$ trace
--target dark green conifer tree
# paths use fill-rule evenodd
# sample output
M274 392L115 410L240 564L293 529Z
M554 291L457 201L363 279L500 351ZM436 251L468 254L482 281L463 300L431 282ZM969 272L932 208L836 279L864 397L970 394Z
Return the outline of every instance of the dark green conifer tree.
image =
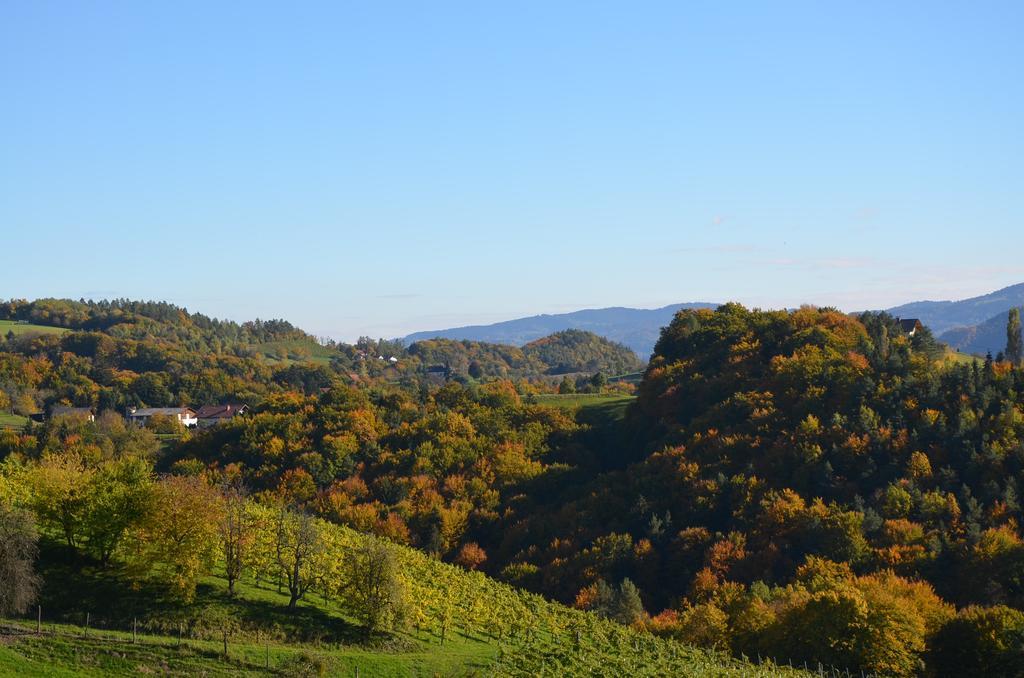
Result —
M1019 308L1011 308L1008 315L1007 332L1007 343L1005 351L1005 356L1008 361L1015 365L1019 365L1024 355L1024 339L1022 339L1022 332Z

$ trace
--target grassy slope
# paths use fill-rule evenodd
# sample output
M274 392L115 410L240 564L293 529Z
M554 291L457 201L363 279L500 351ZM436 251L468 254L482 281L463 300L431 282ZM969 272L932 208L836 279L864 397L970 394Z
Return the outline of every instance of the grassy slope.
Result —
M0 320L0 337L6 336L8 332L12 332L16 335L29 334L62 334L69 331L63 328L30 324L21 324L16 321L4 320Z
M218 576L207 577L199 588L195 602L186 608L163 600L155 589L131 587L123 577L65 557L60 546L49 542L44 549L43 636L35 636L32 619L19 621L22 634L0 634L0 675L49 676L135 675L151 672L174 675L261 675L269 646L271 675L294 675L284 669L302 653L314 653L327 664L327 675L353 675L357 667L363 676L476 675L545 676L602 675L779 676L780 670L745 664L654 637L545 600L476 574L436 561L413 549L399 548L397 554L410 599L416 601L424 612L417 628L367 642L358 626L341 605L312 593L294 612L286 610L287 598L273 587L243 580L234 599L226 595L226 582ZM339 545L357 545L364 537L344 528L331 528ZM228 660L222 657L222 628L231 627ZM139 618L140 643L131 644L132 618ZM183 624L190 629L181 648L173 631ZM81 636L85 611L91 611L90 638ZM449 619L442 633L439 619Z
M638 384L642 381L644 371L638 371L636 372L609 377L608 382L611 383L615 383L622 382Z
M7 428L12 428L21 429L27 423L27 418L22 416L5 412L0 412L0 429Z
M93 631L85 638L82 627L46 624L41 635L36 635L31 624L10 624L6 636L0 631L0 675L43 676L133 676L150 673L181 676L302 675L295 667L311 655L326 667L326 675L353 675L358 668L360 675L382 677L420 675L468 676L481 674L494 658L490 648L477 642L486 652L465 651L466 642L451 642L445 649L396 653L373 649L301 646L267 643L229 637L228 656L224 657L222 640L184 639L180 645L175 637L139 633L134 644L131 632Z
M598 394L539 394L534 396L536 403L566 408L588 407L597 405L604 406L617 406L624 407L633 400L634 396Z
M255 665L247 666L240 661L224 660L216 655L216 651L192 643L177 648L170 639L141 636L137 645L131 644L128 635L112 642L112 633L101 637L84 638L67 636L75 631L69 627L60 627L61 635L52 635L53 626L41 636L34 636L22 628L20 633L0 634L0 674L30 677L49 677L60 678L76 676L129 676L154 673L183 676L197 675L214 676L273 675Z
M288 365L298 362L309 362L324 365L329 365L332 357L339 355L337 351L319 344L313 341L293 340L254 344L253 346L267 362L273 365ZM297 351L305 357L298 361L286 356L294 355ZM281 358L277 356L283 351L285 357Z

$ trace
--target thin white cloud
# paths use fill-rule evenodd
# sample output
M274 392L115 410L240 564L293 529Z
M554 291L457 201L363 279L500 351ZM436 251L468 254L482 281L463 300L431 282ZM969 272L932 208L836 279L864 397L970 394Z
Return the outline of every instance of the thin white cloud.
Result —
M726 254L759 253L767 251L766 248L760 246L747 244L716 244L718 245L694 246L690 246L678 248L669 251L672 253L703 253Z
M872 267L879 264L878 260L865 257L846 257L806 258L784 257L769 259L753 263L761 263L781 267L797 267L813 271L836 270Z

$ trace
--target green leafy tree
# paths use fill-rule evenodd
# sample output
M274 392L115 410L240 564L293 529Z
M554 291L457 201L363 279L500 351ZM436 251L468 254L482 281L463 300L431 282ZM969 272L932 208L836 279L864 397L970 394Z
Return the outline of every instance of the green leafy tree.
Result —
M399 575L398 567L393 548L376 539L368 538L359 546L351 550L346 559L345 580L341 588L349 606L362 622L368 632L392 630L403 620L405 605L405 593Z
M1024 613L1004 606L998 606L990 608L967 607L938 631L931 645L932 649L930 658L938 676L1015 676L1024 675Z
M127 531L145 517L152 490L152 472L149 462L136 457L125 457L102 464L90 477L86 494L86 510L83 522L83 532L86 548L106 567Z
M77 454L66 453L62 454L46 454L26 477L31 488L32 506L44 529L51 529L61 534L69 547L76 548L80 543L89 508L89 489L94 471L87 466Z
M145 517L130 538L130 567L137 577L145 577L166 586L171 593L185 602L192 601L199 580L210 572L218 554L219 538L218 527L223 509L220 495L201 478L177 476L168 476L154 485L151 500Z

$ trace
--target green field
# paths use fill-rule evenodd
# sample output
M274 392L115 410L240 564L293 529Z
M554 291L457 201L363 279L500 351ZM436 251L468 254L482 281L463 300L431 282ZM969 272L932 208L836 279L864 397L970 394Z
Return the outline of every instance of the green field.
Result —
M267 342L253 345L255 349L271 364L288 365L299 362L310 362L323 365L329 365L332 358L339 355L335 349L320 345L311 340L282 340L284 341Z
M5 412L0 412L0 429L9 428L21 429L27 423L28 419L22 416Z
M13 332L15 336L27 334L63 334L69 330L62 328L30 324L23 324L16 321L6 320L0 320L0 337L5 337L8 333Z
M617 383L621 382L639 384L642 380L644 372L640 371L637 372L609 377L608 383Z
M463 638L448 643L443 652L437 649L390 652L384 649L307 644L303 646L228 637L226 656L223 639L178 638L172 635L158 635L91 628L86 636L85 627L66 624L43 624L42 633L36 634L33 622L7 622L0 630L0 675L43 676L133 676L148 674L195 676L283 675L288 676L344 675L381 676L481 675L484 668L493 662L493 652L486 644L466 642ZM316 670L316 665L324 668L323 675Z
M189 643L178 648L172 639L144 635L137 638L137 644L133 644L130 638L109 633L95 634L90 638L81 637L81 629L60 625L48 625L42 635L34 635L29 627L10 624L0 632L0 675L47 678L121 676L156 674L178 676L200 675L213 676L275 675L259 666L249 666L239 659L223 659L217 656L216 651L202 646L209 644ZM275 647L272 655L277 662L281 660Z
M606 406L617 405L624 407L636 397L632 396L615 394L538 394L530 397L540 404L566 408L577 408L598 405Z

